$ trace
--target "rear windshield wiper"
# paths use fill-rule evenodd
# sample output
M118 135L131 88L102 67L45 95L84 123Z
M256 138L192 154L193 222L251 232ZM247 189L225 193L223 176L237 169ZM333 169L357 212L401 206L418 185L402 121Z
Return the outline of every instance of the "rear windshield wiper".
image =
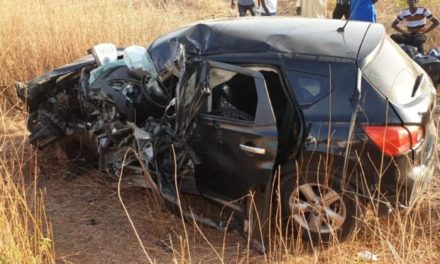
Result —
M417 77L415 82L414 85L412 92L411 97L414 97L415 94L419 87L420 87L424 77L424 74L423 73L418 76Z

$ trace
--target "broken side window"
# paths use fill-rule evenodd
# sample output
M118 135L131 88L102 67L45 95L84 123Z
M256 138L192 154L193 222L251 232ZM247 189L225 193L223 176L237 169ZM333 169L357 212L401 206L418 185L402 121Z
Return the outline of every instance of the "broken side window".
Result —
M208 114L219 116L229 119L253 121L255 118L258 100L254 78L251 76L227 70L212 68L209 74L209 85L212 89L212 93L207 100L207 105L204 112Z

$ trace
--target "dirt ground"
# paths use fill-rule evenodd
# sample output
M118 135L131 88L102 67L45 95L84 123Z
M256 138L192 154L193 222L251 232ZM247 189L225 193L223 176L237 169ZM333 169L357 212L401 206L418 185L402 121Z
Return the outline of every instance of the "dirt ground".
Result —
M81 169L75 168L73 172L63 164L54 165L52 160L52 164L46 163L42 165L39 183L45 194L45 200L46 212L50 219L52 226L57 263L148 263L148 258L144 253L128 218L118 197L117 183L107 179L106 175L91 169ZM181 219L172 214L162 205L155 201L153 193L148 190L136 187L124 187L121 191L122 200L149 256L155 263L170 263L180 261L183 257L193 263L220 263L218 253L226 263L255 262L262 261L262 256L254 252L245 251L247 241L235 231L223 232L201 225L197 226L187 222L185 224L187 231L191 250L189 254L181 243L185 233ZM211 206L204 201L199 201L204 206ZM208 237L208 243L203 236Z

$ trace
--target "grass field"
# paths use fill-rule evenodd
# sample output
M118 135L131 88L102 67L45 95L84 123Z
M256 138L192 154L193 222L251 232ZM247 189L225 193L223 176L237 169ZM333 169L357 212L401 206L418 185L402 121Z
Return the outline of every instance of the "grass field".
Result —
M0 35L0 264L13 263L142 263L151 261L161 263L277 262L282 263L367 263L356 256L357 252L364 250L372 251L380 256L378 263L437 263L440 259L440 184L438 167L434 181L420 204L404 213L394 213L389 217L381 220L368 216L359 232L350 241L324 249L307 252L300 247L291 248L280 241L275 243L270 254L262 257L246 247L246 241L237 235L220 234L192 224L186 224L150 201L147 194L137 191L123 194L146 249L142 250L121 207L116 191L101 180L98 173L88 172L89 178L80 178L67 183L59 178L63 165L54 163L50 165L40 166L38 155L26 142L25 114L23 105L18 102L13 85L15 81L26 81L37 75L85 55L87 49L98 43L110 42L120 46L135 44L146 46L157 36L179 26L199 20L235 16L238 11L229 9L230 0L125 0L66 1L48 0L0 0ZM391 34L390 25L402 5L401 1L389 0L378 0L379 23L384 24ZM294 1L279 0L279 15L294 15ZM427 47L440 47L440 28L429 35ZM425 0L426 5L440 18L440 3L436 0ZM100 225L94 225L90 219L101 219ZM188 225L187 236L182 230L183 225ZM334 4L335 0L329 0L329 11ZM102 218L96 217L84 218L95 213ZM165 250L157 245L157 241L165 245ZM91 225L82 225L85 221ZM101 226L107 227L96 231Z

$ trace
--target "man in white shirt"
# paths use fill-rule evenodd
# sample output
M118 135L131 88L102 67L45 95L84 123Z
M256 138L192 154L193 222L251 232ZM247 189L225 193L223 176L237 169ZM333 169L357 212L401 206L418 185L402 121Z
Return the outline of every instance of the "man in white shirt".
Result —
M433 31L440 23L438 19L434 17L430 10L424 7L417 7L418 0L407 0L408 8L401 11L395 20L392 24L392 28L396 30L400 34L393 34L390 36L396 43L401 44L411 45L416 47L420 53L424 54L424 44L426 41L426 33ZM406 21L406 30L401 28L399 25L401 21ZM426 19L431 21L431 24L428 28Z
M296 0L296 11L297 15L305 17L318 18L326 18L327 16L326 14L327 0Z
M277 5L277 0L258 0L259 6L259 11L262 17L263 16L274 16L276 15Z

